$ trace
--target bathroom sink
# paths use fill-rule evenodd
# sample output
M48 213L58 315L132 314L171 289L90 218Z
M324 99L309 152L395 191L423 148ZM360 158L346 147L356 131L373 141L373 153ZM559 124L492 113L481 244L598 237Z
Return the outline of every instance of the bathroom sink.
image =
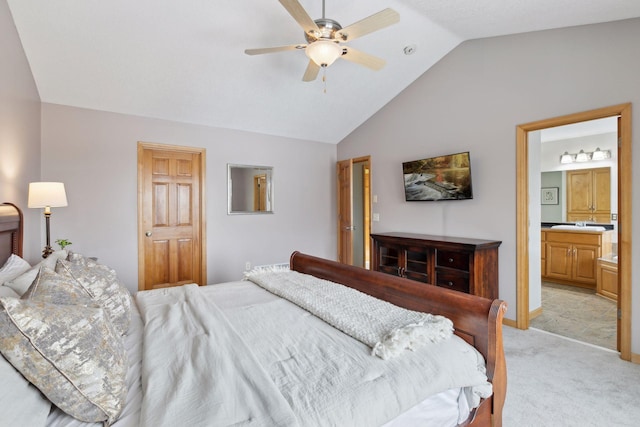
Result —
M605 227L599 226L587 226L567 225L555 225L551 227L552 229L561 230L567 230L588 231L606 231Z

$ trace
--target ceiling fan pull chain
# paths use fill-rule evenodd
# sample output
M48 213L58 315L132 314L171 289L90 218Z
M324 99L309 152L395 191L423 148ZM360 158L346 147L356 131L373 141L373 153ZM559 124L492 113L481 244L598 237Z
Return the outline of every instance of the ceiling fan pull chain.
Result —
M327 92L326 87L326 68L328 67L322 67L323 69L323 75L322 80L324 88L323 91L326 95Z

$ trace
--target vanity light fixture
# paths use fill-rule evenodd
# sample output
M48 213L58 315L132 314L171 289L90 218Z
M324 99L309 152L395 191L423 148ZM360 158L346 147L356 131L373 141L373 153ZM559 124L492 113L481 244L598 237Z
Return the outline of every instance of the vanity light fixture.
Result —
M591 158L593 159L591 160L603 160L609 158L610 158L610 151L608 150L603 151L598 148L596 148L596 149L592 154Z
M573 156L566 151L561 155L560 159L560 163L562 164L566 164L573 163Z
M591 158L589 154L584 152L584 150L580 150L580 151L576 156L575 161L578 162L585 162L590 160Z
M576 154L572 154L565 151L560 157L560 164L569 164L575 162L582 162L603 160L611 158L611 150L601 150L597 147L596 150L592 152L586 152L583 150Z
M47 258L53 251L50 245L50 225L51 207L63 207L68 206L64 184L60 182L33 182L29 184L28 199L28 208L44 208L44 212L46 227L46 245L42 254L42 258Z

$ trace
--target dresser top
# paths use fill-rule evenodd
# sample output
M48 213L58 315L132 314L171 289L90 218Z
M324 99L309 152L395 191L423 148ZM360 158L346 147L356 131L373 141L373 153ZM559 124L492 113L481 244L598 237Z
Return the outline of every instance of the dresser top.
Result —
M480 239L448 236L428 235L424 234L401 232L387 232L383 233L372 233L371 237L379 236L384 237L398 238L410 240L452 243L466 245L472 245L478 247L487 247L498 246L502 243L501 241Z

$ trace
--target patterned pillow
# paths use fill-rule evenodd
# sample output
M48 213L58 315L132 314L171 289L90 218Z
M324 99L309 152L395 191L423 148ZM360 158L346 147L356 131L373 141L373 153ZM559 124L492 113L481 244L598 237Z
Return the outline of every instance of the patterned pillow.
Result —
M37 301L55 304L76 305L99 307L97 303L93 300L87 291L71 278L56 273L52 270L45 266L42 266L32 284L21 298Z
M27 299L4 298L0 299L0 353L54 404L67 413L82 421L112 423L117 419L122 409L127 390L126 385L127 359L122 340L116 333L103 309L78 305L61 305Z
M131 316L131 296L129 292L119 280L114 270L106 266L87 258L82 257L72 261L58 260L55 271L64 276L75 279L79 285L83 287L89 294L109 315L116 331L121 335L127 334Z

